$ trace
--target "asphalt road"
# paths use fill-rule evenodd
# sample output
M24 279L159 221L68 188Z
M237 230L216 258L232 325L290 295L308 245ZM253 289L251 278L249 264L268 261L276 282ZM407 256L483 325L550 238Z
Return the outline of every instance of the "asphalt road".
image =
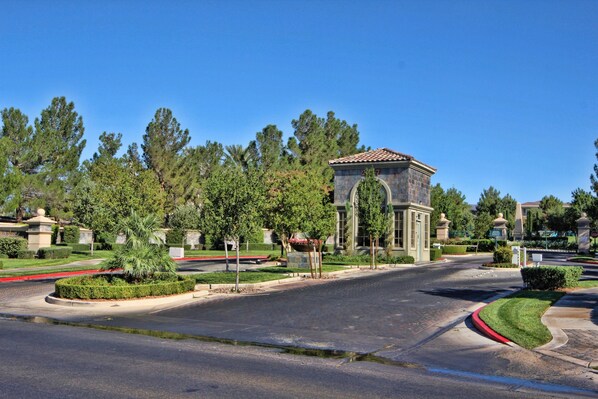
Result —
M513 398L574 397L577 392L538 391L514 381L489 382L472 380L465 377L443 375L426 370L389 366L367 362L348 363L333 359L291 356L274 350L206 343L190 340L178 341L88 329L0 320L0 398L261 398L388 398L392 397L409 398Z

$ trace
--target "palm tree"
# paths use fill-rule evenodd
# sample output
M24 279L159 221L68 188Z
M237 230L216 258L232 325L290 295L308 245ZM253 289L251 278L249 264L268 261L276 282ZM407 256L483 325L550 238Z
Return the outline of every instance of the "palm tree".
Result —
M138 282L153 277L156 272L164 272L175 275L176 265L164 249L163 240L155 233L159 227L159 219L154 215L150 215L143 217L134 211L132 211L129 217L122 222L121 228L126 237L126 242L124 246L116 252L112 258L108 260L104 269L109 270L122 269L126 280L130 282Z

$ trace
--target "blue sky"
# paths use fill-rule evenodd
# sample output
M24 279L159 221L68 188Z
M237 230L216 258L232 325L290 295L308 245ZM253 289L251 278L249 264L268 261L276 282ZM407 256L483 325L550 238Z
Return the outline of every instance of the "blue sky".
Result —
M97 148L99 135L104 131L122 132L125 146L140 140L157 107L168 107L192 137L191 145L203 144L207 140L246 145L266 124L277 124L287 137L292 135L291 121L307 108L322 116L331 109L338 117L359 125L362 143L373 148L388 147L411 155L439 169L432 182L462 190L469 202L476 203L482 190L492 185L524 203L551 193L567 201L575 187L587 188L595 159L593 142L598 136L598 1L162 1L0 1L0 107L18 107L33 121L55 96L66 96L84 118L87 145L82 158L89 158Z

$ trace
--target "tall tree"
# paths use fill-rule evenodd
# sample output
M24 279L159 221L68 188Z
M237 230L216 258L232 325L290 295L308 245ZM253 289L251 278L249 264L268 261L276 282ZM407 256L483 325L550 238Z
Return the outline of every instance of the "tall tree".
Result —
M189 170L184 163L183 151L190 140L188 129L183 130L169 108L159 108L156 112L153 119L147 126L142 145L143 159L148 169L152 170L156 175L167 200L165 206L165 213L170 213L176 205L185 202L189 193L187 189L191 186L187 183L193 178L188 174Z
M358 211L360 224L369 236L370 244L370 254L371 258L370 265L374 269L376 255L374 249L375 244L384 232L386 225L385 215L382 209L383 203L382 186L376 177L374 167L366 169L364 178L359 184L357 189L358 201Z
M256 133L256 139L250 142L249 148L254 150L257 166L264 171L272 171L276 170L280 167L281 159L283 152L283 144L282 137L283 133L274 125L268 125L259 132Z
M460 191L453 187L449 189L445 192L438 183L431 189L431 205L434 209L431 218L431 225L435 226L438 222L440 218L440 213L444 213L451 222L449 229L450 237L461 236L467 236L473 234L474 226L473 220L474 218L469 206L466 202L465 197Z
M250 235L255 228L261 226L264 202L263 187L260 179L253 170L245 171L238 167L228 167L218 169L207 179L203 194L203 204L202 211L204 230L214 236L222 236L225 240L231 240L235 243L236 253L236 277L235 290L239 292L239 253L240 237Z

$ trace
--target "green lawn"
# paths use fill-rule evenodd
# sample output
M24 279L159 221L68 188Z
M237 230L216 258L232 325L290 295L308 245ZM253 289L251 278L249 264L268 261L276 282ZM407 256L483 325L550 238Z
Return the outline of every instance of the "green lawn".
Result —
M66 267L40 270L33 270L13 272L9 271L10 270L4 271L0 270L0 277L7 277L26 276L42 274L53 273L60 273L73 271L90 270L97 270L102 267L99 265L93 265L89 266Z
M537 291L523 290L494 302L485 307L480 313L480 318L491 328L498 333L523 347L530 349L540 346L551 341L552 337L547 327L542 324L541 318L547 309L565 294L564 292L550 291Z
M230 272L213 272L211 273L206 273L194 274L192 278L195 278L197 284L235 284L236 273ZM239 283L256 283L282 279L288 278L289 276L282 275L274 273L255 271L245 271L239 273Z
M225 256L225 250L185 250L185 257L200 257ZM244 250L240 250L240 256L270 256L268 255L279 256L281 251L279 250L252 250L248 251ZM236 254L235 251L229 251L229 257L234 258Z
M1 259L5 269L36 267L40 267L62 265L77 261L95 259L104 259L110 257L113 252L111 251L94 251L94 255L72 254L68 259Z
M598 280L580 280L579 283L578 287L581 288L591 288L598 287Z

